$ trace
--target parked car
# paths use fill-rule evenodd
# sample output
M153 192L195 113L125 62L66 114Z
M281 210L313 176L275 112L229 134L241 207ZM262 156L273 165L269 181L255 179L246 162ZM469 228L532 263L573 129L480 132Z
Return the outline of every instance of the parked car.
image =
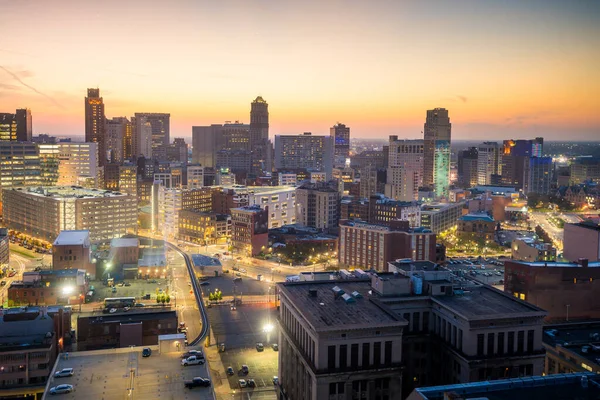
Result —
M272 381L274 385L278 385L279 382L278 377L279 376L273 376Z
M212 384L211 383L210 379L206 378L199 377L195 377L191 380L184 381L185 387L191 389L195 387L208 387Z
M243 388L247 387L247 383L245 379L239 379L238 383L239 383L240 388Z
M145 357L150 357L152 353L151 349L149 348L144 348L142 352L142 356Z
M249 372L249 368L246 364L242 365L241 372L244 374L248 374Z
M230 365L226 370L226 374L231 376L234 375L234 371L232 367Z
M264 351L264 347L263 343L257 343L256 346L257 351L260 352Z
M256 383L254 379L248 379L247 382L248 387L254 388L255 386L256 388Z
M204 357L202 351L196 350L190 350L183 354L182 354L181 358L187 358L193 356L199 356L203 358Z
M275 351L276 351L280 350L278 349L278 345L277 343L273 343L272 345L272 349Z
M205 363L205 362L204 358L200 358L199 356L191 356L187 358L182 360L181 363L182 366L197 365L201 365Z
M127 282L123 285L127 287L131 286L131 283Z
M0 282L0 286L4 286L8 283L4 280L3 280Z
M199 284L202 286L206 286L210 285L210 282L206 281L204 281Z
M135 307L143 307L146 305L143 303L137 303L136 302Z
M68 384L61 384L50 389L49 392L52 395L61 394L65 394L69 393L73 391L73 386Z
M55 373L55 378L68 377L73 376L74 372L73 368L63 368L63 369Z

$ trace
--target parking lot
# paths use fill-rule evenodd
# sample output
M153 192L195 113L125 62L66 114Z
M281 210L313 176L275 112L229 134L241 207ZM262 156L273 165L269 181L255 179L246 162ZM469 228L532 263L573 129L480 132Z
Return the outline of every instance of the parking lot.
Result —
M152 299L156 299L156 290L159 289L166 290L168 286L166 279L151 279L147 280L139 279L130 279L123 281L131 286L121 286L121 282L115 282L115 292L113 292L112 287L104 286L101 281L93 281L89 284L94 286L95 290L92 302L102 302L104 298L117 297L135 297L137 301L144 303L145 302L151 302L148 300L143 300L144 295L150 294Z
M458 281L472 279L485 284L494 285L502 285L504 282L504 268L501 261L496 259L482 259L452 258L447 261L446 267L454 272Z
M502 230L497 233L498 239L499 244L506 246L510 246L513 240L517 239L532 238L535 236L535 232L531 231L522 230Z
M233 367L234 375L226 375L230 389L240 389L239 379L247 380L254 379L256 386L255 388L247 387L243 390L250 393L253 389L270 388L274 388L273 379L278 373L278 352L273 350L271 346L265 346L264 351L258 352L256 348L234 349L227 350L220 354L222 362L225 368ZM249 370L248 374L244 374L241 370L243 365L247 365Z

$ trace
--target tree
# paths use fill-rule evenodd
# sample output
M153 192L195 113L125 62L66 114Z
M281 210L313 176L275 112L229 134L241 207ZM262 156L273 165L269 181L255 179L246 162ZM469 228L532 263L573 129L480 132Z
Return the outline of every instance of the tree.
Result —
M167 295L166 298L166 303L169 304L171 299L169 295Z

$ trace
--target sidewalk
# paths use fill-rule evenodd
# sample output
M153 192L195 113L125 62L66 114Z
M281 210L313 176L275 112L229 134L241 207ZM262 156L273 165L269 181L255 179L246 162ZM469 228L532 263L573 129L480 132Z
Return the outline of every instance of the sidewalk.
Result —
M225 372L226 368L222 362L218 350L217 344L211 342L206 348L206 342L205 345L204 351L210 370L210 374L212 378L213 386L217 399L231 398L230 392L231 391L227 377ZM214 338L212 327L210 330L210 339Z

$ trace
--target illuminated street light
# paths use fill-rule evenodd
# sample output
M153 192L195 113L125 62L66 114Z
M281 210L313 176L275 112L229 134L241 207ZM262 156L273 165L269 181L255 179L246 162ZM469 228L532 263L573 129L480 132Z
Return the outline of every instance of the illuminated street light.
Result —
M72 294L74 292L74 288L71 286L66 286L62 288L62 291L63 295L67 296Z

